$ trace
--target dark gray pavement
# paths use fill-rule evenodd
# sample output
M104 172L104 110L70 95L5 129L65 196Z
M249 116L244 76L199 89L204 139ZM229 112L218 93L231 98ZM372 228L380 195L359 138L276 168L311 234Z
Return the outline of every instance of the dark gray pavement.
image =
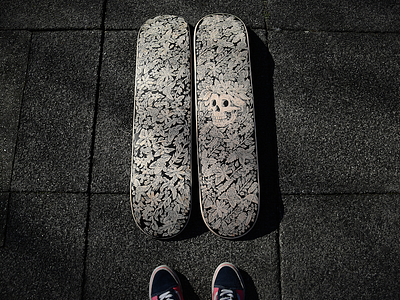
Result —
M0 8L0 299L147 299L149 276L158 264L167 264L178 272L183 285L185 299L210 299L212 273L219 263L229 260L241 269L247 289L247 299L400 299L400 1L280 1L272 0L232 1L155 1L99 0L95 1L5 0ZM202 16L214 12L232 13L243 19L249 29L262 191L260 218L250 235L238 241L222 240L209 232L201 220L196 183L193 190L193 210L191 220L182 235L170 241L153 240L141 233L134 223L129 205L129 184L136 43L137 30L144 21L159 14L181 15L193 27Z

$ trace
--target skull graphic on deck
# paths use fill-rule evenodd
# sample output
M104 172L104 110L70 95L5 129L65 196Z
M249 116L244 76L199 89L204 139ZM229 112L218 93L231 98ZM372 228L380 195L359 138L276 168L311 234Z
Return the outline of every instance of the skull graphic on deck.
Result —
M211 111L212 115L212 120L215 126L220 127L224 127L234 122L241 107L236 104L244 104L243 101L234 101L234 98L227 94L219 95L213 93L209 100L209 106L208 106Z

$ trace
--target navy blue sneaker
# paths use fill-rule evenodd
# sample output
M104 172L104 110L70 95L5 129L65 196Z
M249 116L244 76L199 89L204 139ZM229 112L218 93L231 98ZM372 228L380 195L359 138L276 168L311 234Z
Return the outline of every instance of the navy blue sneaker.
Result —
M212 286L212 290L213 300L244 300L245 290L243 280L238 269L231 263L226 262L219 265L216 270L213 277Z
M181 284L178 277L169 267L165 265L161 265L154 270L151 276L149 287L149 296L150 300L183 300Z

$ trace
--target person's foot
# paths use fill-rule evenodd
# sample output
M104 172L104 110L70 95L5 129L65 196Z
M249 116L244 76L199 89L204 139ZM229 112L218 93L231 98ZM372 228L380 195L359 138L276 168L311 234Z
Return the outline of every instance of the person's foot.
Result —
M245 290L243 280L238 269L231 263L226 262L219 265L216 270L213 277L212 286L212 290L213 300L244 300Z
M150 300L183 300L181 284L178 277L169 267L165 265L161 265L154 270L151 276L149 287L149 296Z

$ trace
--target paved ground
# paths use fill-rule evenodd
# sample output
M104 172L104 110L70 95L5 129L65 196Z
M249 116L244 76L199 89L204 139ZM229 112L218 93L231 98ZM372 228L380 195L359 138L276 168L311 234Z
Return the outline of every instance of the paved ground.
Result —
M0 5L0 199L0 299L147 299L148 280L153 268L162 263L168 264L180 274L186 299L210 299L211 277L216 266L222 261L232 261L242 270L250 299L400 299L400 293L400 5L399 1L337 1L296 0L206 1L90 0L86 1L6 0ZM202 16L214 12L232 13L243 19L250 31L262 188L262 209L259 221L250 236L238 241L221 240L208 231L200 218L198 196L194 191L192 219L184 233L172 241L153 240L142 234L134 224L129 205L129 182L136 37L138 28L147 19L160 14L179 14L193 27Z

